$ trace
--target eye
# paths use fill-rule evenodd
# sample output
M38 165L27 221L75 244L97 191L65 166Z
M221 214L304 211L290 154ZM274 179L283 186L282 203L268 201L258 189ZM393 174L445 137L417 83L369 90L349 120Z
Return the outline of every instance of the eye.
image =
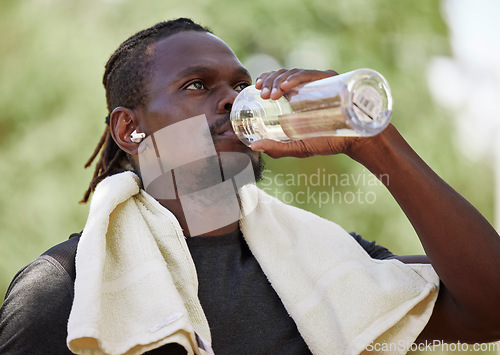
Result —
M189 85L184 88L187 90L202 90L206 89L205 84L201 81L195 81L189 84Z
M241 83L235 86L235 91L240 92L247 87L251 85L248 83Z

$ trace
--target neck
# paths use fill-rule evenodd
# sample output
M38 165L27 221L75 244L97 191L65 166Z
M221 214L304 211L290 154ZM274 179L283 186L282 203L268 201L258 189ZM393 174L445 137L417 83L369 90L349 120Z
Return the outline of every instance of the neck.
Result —
M186 215L180 200L176 199L170 199L166 200L157 200L160 204L171 212L177 219L182 229L185 236L217 236L231 233L237 230L239 226L239 220L233 221L215 229L210 230L209 223L211 221L224 222L221 218L221 211L225 210L227 206L221 206L221 208L212 204L206 208L203 209L203 215L198 218L194 217L192 214ZM198 231L206 229L206 232L200 232ZM220 225L225 223L216 223ZM205 204L201 204L202 207Z

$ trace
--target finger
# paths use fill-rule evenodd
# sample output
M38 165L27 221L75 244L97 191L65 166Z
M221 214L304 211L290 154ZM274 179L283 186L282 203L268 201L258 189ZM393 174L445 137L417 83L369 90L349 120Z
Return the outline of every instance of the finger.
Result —
M251 144L250 148L254 151L264 152L268 155L273 158L292 157L297 157L301 158L308 157L312 155L307 150L303 142L301 141L295 141L284 143L275 141L268 139L264 139L255 142Z
M272 72L263 79L261 90L261 97L264 99L269 99L271 95L271 92L273 88L273 84L276 78L283 74L283 73L287 72L287 69L280 69L280 70Z
M287 80L290 76L295 75L296 75L296 73L302 71L298 69L290 69L280 75L279 75L274 79L272 89L270 94L270 98L274 100L276 100L283 96L285 92L281 87L282 83Z
M338 75L337 71L331 70L324 71L312 70L304 70L293 73L292 75L288 76L286 80L281 83L281 90L285 92L290 90L295 87L301 84L318 80L323 79L329 77Z
M266 139L254 142L250 147L253 151L263 152L273 158L290 157L304 158L316 155L329 155L349 152L348 151L357 143L361 144L371 137L316 137L300 140L296 140L284 143Z
M257 78L255 83L255 87L260 90L261 88L262 90L262 85L265 79L275 71L268 71L270 72L265 72L260 74Z

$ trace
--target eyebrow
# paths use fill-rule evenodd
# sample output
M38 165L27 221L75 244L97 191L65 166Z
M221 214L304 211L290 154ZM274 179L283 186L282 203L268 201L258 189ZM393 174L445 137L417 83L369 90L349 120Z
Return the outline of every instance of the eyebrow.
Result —
M176 74L174 80L175 82L180 81L186 77L186 76L195 75L211 74L217 71L216 69L209 67L201 65L194 65L186 68L182 70ZM247 77L251 79L251 76L247 69L241 66L234 70L234 74L239 74Z

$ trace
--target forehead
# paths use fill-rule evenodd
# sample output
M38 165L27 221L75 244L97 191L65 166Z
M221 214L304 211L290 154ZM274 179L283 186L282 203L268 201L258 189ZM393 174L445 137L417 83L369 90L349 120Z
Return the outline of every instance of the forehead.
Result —
M153 69L156 75L162 76L164 81L167 77L173 78L187 68L199 66L207 67L224 70L233 69L244 69L233 51L219 38L209 33L192 31L185 31L177 33L159 41L156 45Z

